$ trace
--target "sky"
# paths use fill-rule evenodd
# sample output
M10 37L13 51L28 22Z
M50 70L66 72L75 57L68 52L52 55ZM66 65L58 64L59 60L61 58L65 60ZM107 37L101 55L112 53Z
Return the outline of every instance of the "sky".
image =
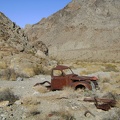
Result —
M69 3L73 0L1 0L0 3L0 12L1 12L7 16L11 21L16 23L16 24L22 28L24 28L26 24L35 24L41 20L41 19L45 17L46 18L56 12L63 8Z

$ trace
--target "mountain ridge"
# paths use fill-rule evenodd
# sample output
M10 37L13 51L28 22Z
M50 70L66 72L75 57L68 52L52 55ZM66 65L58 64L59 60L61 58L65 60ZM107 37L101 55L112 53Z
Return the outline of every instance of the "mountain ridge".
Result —
M29 29L25 28L25 32L28 36L28 38L32 41L42 41L48 46L49 54L50 57L61 60L61 59L65 60L67 59L72 60L70 59L85 61L100 61L107 62L111 61L119 62L120 60L119 48L120 40L120 26L119 28L120 23L119 19L120 17L119 13L120 9L120 2L117 0L85 0L81 1L77 0L74 0L71 2L66 6L62 9L47 18L43 18L41 21L36 24L29 27ZM33 40L34 36L37 39Z

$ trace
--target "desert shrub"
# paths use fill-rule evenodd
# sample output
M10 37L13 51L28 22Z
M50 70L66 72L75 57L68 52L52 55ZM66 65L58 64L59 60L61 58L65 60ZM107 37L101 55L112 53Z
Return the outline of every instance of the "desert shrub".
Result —
M116 107L120 108L120 99L116 99Z
M119 87L115 87L110 91L113 92L115 94L119 94L120 92L120 88Z
M119 70L118 70L116 65L112 64L105 64L104 67L105 65L105 69L102 71L107 72L115 71L113 72L119 72Z
M6 80L12 80L12 81L16 80L17 76L17 74L16 74L14 69L10 69L9 68L2 70L0 73L0 75L1 79Z
M26 108L25 115L28 117L34 116L40 114L40 111L38 110L38 106L40 103L40 101L37 97L33 96L28 96L26 97L25 97L21 99L22 103L22 105Z
M108 92L112 91L114 89L112 85L109 83L104 83L100 84L101 91Z
M77 97L77 93L75 92L74 88L70 87L63 87L62 94L61 92L60 97L73 98Z
M27 117L32 116L34 116L40 114L40 111L39 111L37 106L30 106L29 108L28 106L26 113Z
M49 114L51 115L59 117L63 120L76 120L74 116L68 111L61 110L59 111L53 111Z
M84 70L80 72L80 75L87 75L91 73L90 71Z
M105 77L99 79L102 81L100 82L105 83L109 83L110 79L111 78Z
M40 104L40 101L37 97L33 96L28 96L23 98L22 97L22 102L24 106L31 106Z
M93 91L88 90L84 90L83 95L86 97L93 97L91 96L95 97L95 95Z
M71 92L69 93L74 92L74 88L73 87L65 86L64 88L63 86L63 91L66 92Z
M116 107L120 108L120 100L117 100L116 105Z
M114 95L114 97L116 101L116 107L120 108L120 97L119 93L117 94L118 93L113 93Z
M80 75L86 75L98 72L103 70L102 66L100 65L95 65L91 64L90 66L89 64L84 67L82 68L86 68L80 72Z
M80 73L80 75L86 75L91 74L97 72L97 70L95 71L91 69L92 70L89 69L85 69L87 70L82 70Z
M5 61L0 61L0 69L6 69L7 67L7 65Z
M119 120L120 116L120 108L116 109L114 111L110 112L110 114L103 116L105 117L101 120Z
M33 49L31 49L26 51L28 52L26 53L30 54L35 55L35 53Z
M119 73L113 72L111 72L111 78L114 80L109 81L113 84L119 84L120 82L120 73L118 72Z
M14 95L13 91L9 88L1 88L0 91L0 101L9 101L11 104L14 103L17 99L18 101L19 97L15 95Z

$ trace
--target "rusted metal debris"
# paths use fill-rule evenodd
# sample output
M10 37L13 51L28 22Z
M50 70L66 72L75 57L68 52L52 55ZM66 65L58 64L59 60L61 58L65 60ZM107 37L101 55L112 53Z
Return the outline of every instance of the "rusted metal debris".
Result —
M45 86L48 90L50 90L51 84L49 81L43 81L45 82L37 83L35 84L34 87L40 85L44 85L45 83L49 84Z
M85 109L84 116L87 117L89 113L91 115L94 117L96 116L87 108L87 107L82 104L84 111Z
M94 117L96 116L88 110L86 111L85 111L84 115L86 118L88 113L92 115Z
M97 98L93 97L95 98L84 98L84 101L89 102L94 102L95 105L97 109L101 109L105 111L109 111L108 110L112 108L110 107L115 107L116 101L112 99L101 98Z

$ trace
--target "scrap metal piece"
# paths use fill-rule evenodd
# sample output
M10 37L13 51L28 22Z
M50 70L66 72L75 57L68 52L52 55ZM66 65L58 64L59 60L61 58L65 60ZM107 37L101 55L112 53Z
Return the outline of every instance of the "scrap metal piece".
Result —
M93 97L95 98L85 98L84 101L90 102L94 102L95 105L97 109L101 109L105 111L109 111L108 110L112 108L110 107L115 107L116 101L112 99L101 98L97 98Z
M48 81L43 81L45 82L37 83L33 86L42 85L46 83L50 84L52 84Z
M105 103L99 104L97 100L95 99L97 98L94 98L95 102L96 103L94 103L97 109L101 109L105 111L108 111L111 107L109 103Z
M86 118L88 113L92 115L94 117L96 116L88 110L86 111L85 111L84 115Z

